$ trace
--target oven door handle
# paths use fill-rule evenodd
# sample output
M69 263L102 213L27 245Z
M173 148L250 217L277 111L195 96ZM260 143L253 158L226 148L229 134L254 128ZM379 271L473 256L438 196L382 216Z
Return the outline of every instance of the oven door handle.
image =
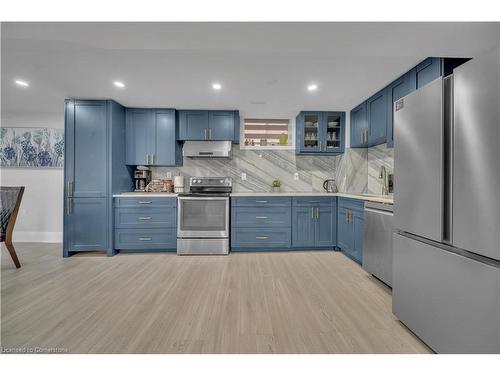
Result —
M179 200L184 200L182 201L189 200L208 200L212 201L213 200L228 201L229 199L229 197L198 197L200 196L193 197L181 196L183 197L178 197Z

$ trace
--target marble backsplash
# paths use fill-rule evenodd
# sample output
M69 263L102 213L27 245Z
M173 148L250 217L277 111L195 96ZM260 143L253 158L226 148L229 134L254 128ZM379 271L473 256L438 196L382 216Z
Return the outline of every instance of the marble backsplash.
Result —
M382 192L383 180L379 178L380 168L384 165L388 174L394 173L394 153L393 148L387 148L386 144L379 145L369 148L367 158L368 158L367 191L370 194L381 194Z
M335 178L340 192L361 193L366 193L368 188L367 169L368 151L364 149L347 149L343 155L335 156L297 156L293 150L274 151L264 150L241 150L238 145L233 145L233 155L231 159L198 159L184 158L183 167L152 167L153 178L168 178L168 172L172 176L176 175L191 176L230 176L233 180L233 192L272 191L271 184L274 179L279 179L282 183L281 191L308 192L323 191L323 180ZM242 180L241 173L246 173L246 180ZM294 179L294 173L298 173L299 179Z

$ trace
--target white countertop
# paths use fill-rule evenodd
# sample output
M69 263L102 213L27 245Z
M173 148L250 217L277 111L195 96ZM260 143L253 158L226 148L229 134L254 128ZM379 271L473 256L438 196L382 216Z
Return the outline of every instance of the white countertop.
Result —
M239 197L278 196L290 197L305 196L319 196L329 197L333 196L349 198L381 203L393 204L393 197L391 196L374 195L368 194L365 195L361 194L339 193L315 192L277 192L279 193L271 192L242 192L238 193L231 193L231 197ZM176 197L179 195L175 193L162 193L134 192L124 192L126 193L114 194L113 197Z

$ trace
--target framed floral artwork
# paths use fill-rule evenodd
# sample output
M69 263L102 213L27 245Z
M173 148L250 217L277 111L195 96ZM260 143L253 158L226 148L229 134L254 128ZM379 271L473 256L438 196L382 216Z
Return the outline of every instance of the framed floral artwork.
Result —
M0 130L0 166L5 167L49 167L62 168L64 164L64 130L55 128L2 127Z

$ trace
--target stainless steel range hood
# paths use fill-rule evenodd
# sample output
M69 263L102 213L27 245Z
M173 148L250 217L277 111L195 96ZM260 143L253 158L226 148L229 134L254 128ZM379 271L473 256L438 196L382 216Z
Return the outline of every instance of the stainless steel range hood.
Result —
M183 156L193 158L231 158L231 151L232 141L185 141L183 148Z

